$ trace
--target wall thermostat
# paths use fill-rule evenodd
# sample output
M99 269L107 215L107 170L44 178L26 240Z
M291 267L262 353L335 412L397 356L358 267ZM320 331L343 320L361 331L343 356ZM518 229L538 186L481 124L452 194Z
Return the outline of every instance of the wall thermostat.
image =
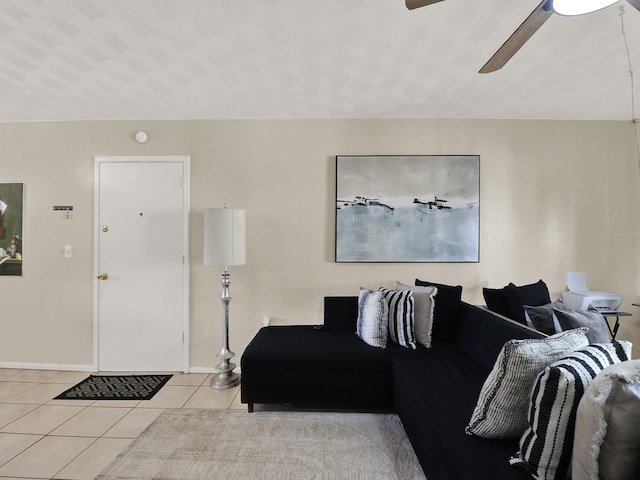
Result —
M143 143L147 142L148 138L148 134L146 132L142 131L138 131L135 135L136 142Z

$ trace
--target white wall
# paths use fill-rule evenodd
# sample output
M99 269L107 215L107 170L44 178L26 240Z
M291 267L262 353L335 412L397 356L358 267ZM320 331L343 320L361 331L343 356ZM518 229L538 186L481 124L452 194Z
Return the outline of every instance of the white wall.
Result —
M280 323L322 323L322 296L356 294L359 286L392 286L396 280L412 282L415 277L464 286L464 300L482 304L482 287L501 287L511 281L519 285L545 279L555 299L565 288L566 271L586 271L591 288L625 294L624 308L635 316L623 319L619 337L640 345L639 310L629 304L640 299L638 268L638 170L632 125L627 122L398 120L229 120L221 121L139 121L0 124L0 181L25 183L24 277L0 277L0 365L89 367L93 360L93 218L93 157L97 155L187 154L191 156L191 206L192 368L209 369L216 365L220 342L219 270L202 266L202 209L227 205L247 209L248 265L231 268L231 348L239 355L268 315ZM334 264L335 154L479 154L481 159L481 262L474 264ZM72 221L52 209L53 205L74 205ZM144 146L134 142L135 131L146 130L151 138ZM72 244L75 256L64 259L63 245Z

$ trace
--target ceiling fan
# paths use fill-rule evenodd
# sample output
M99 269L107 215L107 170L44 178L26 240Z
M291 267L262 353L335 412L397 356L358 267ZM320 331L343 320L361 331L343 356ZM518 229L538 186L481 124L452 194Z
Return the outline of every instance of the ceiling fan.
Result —
M563 15L577 15L587 13L601 9L620 1L618 0L580 0L576 1L568 0L543 0L480 70L479 73L491 73L502 68L549 18L552 14L557 13ZM444 0L405 0L406 6L409 10L440 2ZM640 12L640 0L625 0L635 8ZM565 9L565 8L579 7L577 11Z

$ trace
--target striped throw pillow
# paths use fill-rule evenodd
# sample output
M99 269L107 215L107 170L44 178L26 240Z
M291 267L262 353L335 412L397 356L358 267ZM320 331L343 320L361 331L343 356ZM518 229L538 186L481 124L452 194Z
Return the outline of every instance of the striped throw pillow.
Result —
M520 451L509 461L512 465L524 468L537 480L565 480L569 470L572 452L576 416L578 405L586 389L600 371L609 366L629 359L631 355L631 342L615 341L611 343L594 344L575 351L547 367L538 377L532 390L528 418L529 426L520 439Z
M415 333L414 326L414 301L412 291L408 290L403 291L397 290L392 290L381 287L378 290L383 294L387 304L389 315L389 322L388 326L390 339L395 343L406 348L416 349Z
M386 301L382 293L364 288L360 288L358 303L358 315L356 327L356 333L367 344L375 347L386 348L388 335L388 310Z

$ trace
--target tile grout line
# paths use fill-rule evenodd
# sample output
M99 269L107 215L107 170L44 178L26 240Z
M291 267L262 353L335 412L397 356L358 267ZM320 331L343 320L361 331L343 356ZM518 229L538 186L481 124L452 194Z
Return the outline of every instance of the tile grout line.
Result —
M38 404L35 408L15 419L9 423L1 427L0 428L0 433L11 434L15 432L3 432L2 429L8 427L22 418L28 415L41 409L46 406L57 406L46 403L43 404ZM84 406L83 408L61 424L55 427L51 430L46 433L39 433L17 432L18 433L26 434L41 435L48 436L55 430L73 418L89 406ZM36 405L34 404L12 403L4 402L0 402L0 404L23 405Z
M35 411L43 405L23 404L11 404L0 401L0 405L32 405L35 407L21 415L17 418L13 420L8 423L0 425L0 433L10 433L8 432L2 432L2 429L8 426L18 420L31 413Z
M191 395L188 398L179 408L181 409L185 408L185 406L196 394L201 386L202 385L197 385L196 384L195 389Z
M23 433L19 433L15 434L6 434L8 435L12 435L39 436L41 437L32 444L22 450L18 452L5 462L0 464L0 468L6 465L33 446L37 444L43 440L46 436L46 435L29 434ZM0 478L9 478L11 477L6 477L0 476Z
M87 450L98 441L98 440L103 437L81 437L84 438L93 438L94 440L85 448L81 451L66 464L58 471L53 475L52 474L51 479L55 479L59 473L60 474L63 471L69 466ZM53 435L49 435L52 436L53 438Z

